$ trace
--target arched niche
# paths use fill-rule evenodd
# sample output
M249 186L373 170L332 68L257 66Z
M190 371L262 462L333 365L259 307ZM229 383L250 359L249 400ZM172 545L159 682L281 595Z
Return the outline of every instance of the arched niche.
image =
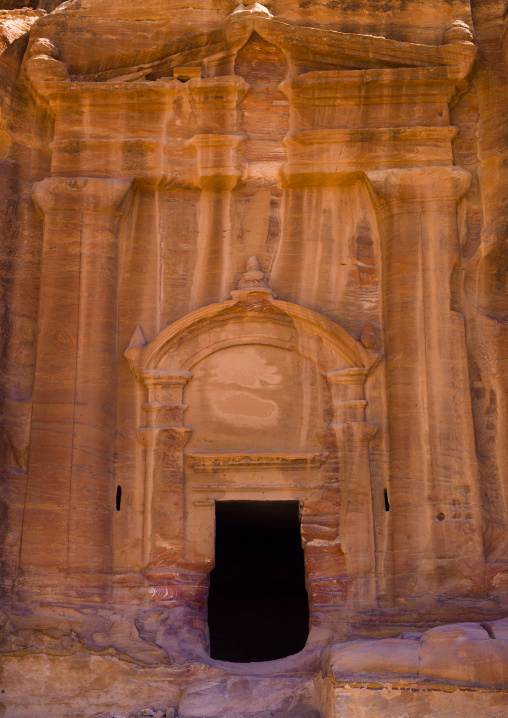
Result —
M377 358L337 324L301 306L274 300L270 290L236 292L236 299L198 309L165 329L146 346L137 331L125 356L145 390L140 413L145 416L137 434L145 451L145 489L144 558L151 599L188 608L202 645L206 646L206 613L207 575L214 566L214 521L216 500L298 500L301 508L301 530L312 625L320 626L346 607L369 608L376 604L373 526L368 444L378 427L365 419L364 383Z

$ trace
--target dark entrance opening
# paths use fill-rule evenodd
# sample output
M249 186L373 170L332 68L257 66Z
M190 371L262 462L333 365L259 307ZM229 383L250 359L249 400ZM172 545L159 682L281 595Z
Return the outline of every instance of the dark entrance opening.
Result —
M304 553L301 545L298 501L216 501L216 526L215 567L211 573L208 614L212 658L236 662L269 661L302 651L308 637L309 621L308 599L305 584Z

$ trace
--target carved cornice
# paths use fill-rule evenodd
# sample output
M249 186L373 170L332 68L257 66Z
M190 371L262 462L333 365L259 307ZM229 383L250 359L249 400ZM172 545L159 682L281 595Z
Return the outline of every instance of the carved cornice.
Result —
M283 470L308 469L316 469L324 464L328 456L327 452L268 453L246 452L190 452L186 454L187 465L197 472L209 472L230 470L239 471L261 471L270 469Z
M279 86L291 101L291 130L285 141L289 159L282 169L282 184L287 187L338 184L341 173L399 167L453 164L451 141L456 130L448 126L448 103L467 86L478 53L474 44L464 39L461 28L456 42L434 47L382 38L293 25L275 19L261 8L260 12L234 12L221 30L187 36L153 49L153 62L143 62L143 71L136 67L117 67L116 73L104 70L93 76L77 76L58 60L58 49L47 39L35 37L33 47L42 49L39 54L28 53L24 68L30 92L55 114L55 137L52 146L52 174L134 178L159 185L194 186L215 192L232 190L243 177L243 166L237 148L245 138L239 126L237 107L249 89L244 79L234 74L234 55L255 32L286 54L289 78ZM168 131L167 122L178 96L182 99L196 132L193 138ZM195 77L184 83L167 76L184 63L201 62L209 58L209 71L222 73L216 77ZM371 105L379 106L373 114L379 126L372 130L363 110ZM354 107L353 113L338 112L332 117L321 111L323 107L338 108L342 105ZM107 126L116 126L112 137L103 131ZM415 103L426 111L414 113ZM395 114L389 110L392 104L399 105ZM421 126L412 126L417 116Z
M438 66L437 67L399 68L333 71L315 71L306 73L282 82L279 88L291 101L294 106L326 105L331 103L335 105L356 104L361 100L361 105L380 104L397 104L449 101L456 92L458 83L462 78L453 68Z
M349 184L351 180L350 173L396 167L404 168L437 165L452 166L453 156L451 142L457 132L455 127L445 126L443 127L410 127L359 129L320 129L308 130L287 136L284 142L288 151L288 160L281 170L283 186L290 187L337 185Z
M288 491L294 491L300 494L307 492L311 493L322 488L323 481L312 478L314 474L308 473L309 480L299 482L269 483L239 483L237 479L228 483L200 484L195 484L192 488L193 492L210 496L220 496L224 492L228 492L233 490L235 494L249 494L262 495L268 493L274 495L282 493L286 497Z

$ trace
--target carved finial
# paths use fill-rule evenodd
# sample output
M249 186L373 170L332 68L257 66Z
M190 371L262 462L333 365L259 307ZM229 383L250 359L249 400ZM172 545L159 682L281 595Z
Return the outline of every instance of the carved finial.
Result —
M251 256L248 260L246 266L246 270L242 275L237 286L239 290L253 288L267 288L268 284L264 274L261 270L259 261L256 256Z
M251 256L247 262L246 266L246 270L242 275L238 284L237 289L231 292L231 297L236 300L251 298L257 299L261 298L270 300L277 297L269 287L265 274L261 271L259 262L256 256Z
M60 54L58 47L48 38L36 37L28 45L26 56L30 58L38 56L50 57L54 59L58 59Z
M234 18L240 15L260 16L265 18L270 19L274 17L272 13L260 2L254 2L253 4L249 4L246 6L242 3L238 5L236 9L227 17Z
M460 19L456 19L447 26L444 33L444 44L449 44L463 42L473 43L473 35L468 24Z
M261 270L259 261L257 257L253 255L248 260L246 266L246 270L247 272L251 271L255 271L260 272ZM264 273L263 276L264 278Z

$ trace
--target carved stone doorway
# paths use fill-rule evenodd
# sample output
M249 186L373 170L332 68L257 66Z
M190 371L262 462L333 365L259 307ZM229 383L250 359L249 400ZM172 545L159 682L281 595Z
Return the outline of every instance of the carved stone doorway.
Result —
M140 392L140 416L144 416L137 435L144 450L145 506L142 561L151 599L182 614L181 624L168 649L172 652L174 642L203 655L208 649L207 601L208 577L215 563L214 534L216 501L293 501L301 504L301 533L305 554L305 574L310 603L311 626L307 648L325 639L349 604L370 611L376 604L375 562L371 486L368 445L378 426L366 418L365 382L377 358L342 328L308 309L274 299L270 288L255 284L262 272L248 270L231 300L199 309L165 329L147 345L137 331L126 354L145 391Z
M309 608L305 580L304 554L301 539L300 506L298 501L245 501L219 501L215 503L215 566L210 575L210 588L208 605L211 657L236 662L247 662L273 660L297 653L304 648L309 632Z

